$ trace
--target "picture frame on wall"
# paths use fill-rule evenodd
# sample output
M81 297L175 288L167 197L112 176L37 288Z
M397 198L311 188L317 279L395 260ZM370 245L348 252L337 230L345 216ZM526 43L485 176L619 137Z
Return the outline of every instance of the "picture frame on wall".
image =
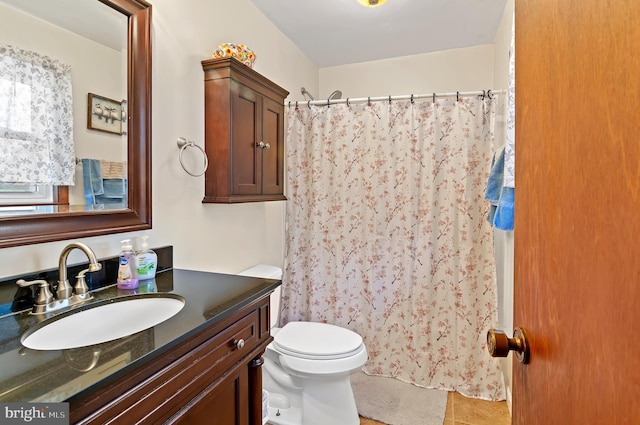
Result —
M121 134L127 134L128 132L128 116L127 105L127 101L128 100L124 99L121 102Z
M119 101L101 96L92 93L88 93L88 103L87 128L100 131L116 134L121 134L126 133L126 117L127 113L126 108L126 100Z

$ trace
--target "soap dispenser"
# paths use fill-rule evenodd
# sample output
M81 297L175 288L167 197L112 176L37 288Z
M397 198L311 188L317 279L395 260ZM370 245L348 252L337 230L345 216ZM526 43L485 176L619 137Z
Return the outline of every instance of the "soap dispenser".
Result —
M139 284L136 274L135 257L130 239L126 239L121 241L122 247L119 257L119 265L117 283L117 287L121 289L137 289Z
M157 267L157 254L152 250L148 248L148 236L141 236L142 241L140 245L140 250L136 254L137 274L138 280L146 280L155 278Z

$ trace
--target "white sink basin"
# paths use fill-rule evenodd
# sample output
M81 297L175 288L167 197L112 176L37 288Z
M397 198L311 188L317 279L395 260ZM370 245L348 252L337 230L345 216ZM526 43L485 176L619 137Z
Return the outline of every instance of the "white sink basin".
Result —
M146 294L140 295L125 296L97 302L52 317L40 323L27 331L21 338L21 342L25 347L37 350L57 350L83 347L110 341L131 335L154 326L174 316L184 307L185 301L183 297L173 294Z

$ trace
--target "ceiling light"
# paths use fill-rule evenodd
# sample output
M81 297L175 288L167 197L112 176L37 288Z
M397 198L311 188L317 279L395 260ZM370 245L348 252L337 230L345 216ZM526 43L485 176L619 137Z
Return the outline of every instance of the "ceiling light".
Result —
M385 3L386 3L387 0L357 0L358 2L364 6L369 7L374 7L379 6Z

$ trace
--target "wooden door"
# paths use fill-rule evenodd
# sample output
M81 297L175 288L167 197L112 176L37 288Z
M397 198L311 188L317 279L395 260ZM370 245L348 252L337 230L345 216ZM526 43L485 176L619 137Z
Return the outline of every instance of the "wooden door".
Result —
M640 0L516 0L516 144L515 291L514 324L528 330L532 357L528 366L513 362L513 424L531 425L640 424L640 341L634 332L640 321Z

